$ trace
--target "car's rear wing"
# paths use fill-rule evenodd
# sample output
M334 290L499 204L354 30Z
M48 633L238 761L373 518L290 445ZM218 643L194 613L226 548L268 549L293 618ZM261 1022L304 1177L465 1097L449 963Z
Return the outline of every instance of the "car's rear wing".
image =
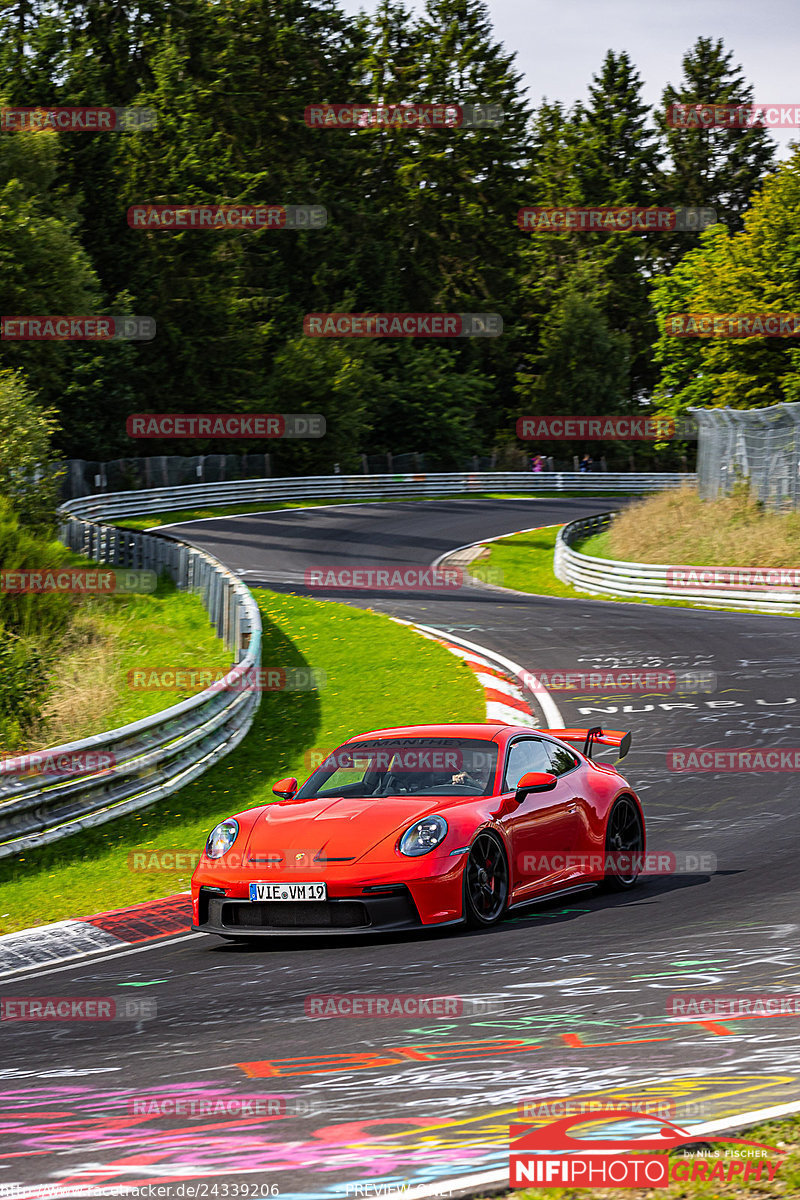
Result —
M583 743L582 753L591 759L592 744L598 744L617 748L619 752L618 760L624 758L630 749L632 737L630 732L611 730L605 730L600 727L594 727L586 729L548 729L549 733L561 740L578 744Z

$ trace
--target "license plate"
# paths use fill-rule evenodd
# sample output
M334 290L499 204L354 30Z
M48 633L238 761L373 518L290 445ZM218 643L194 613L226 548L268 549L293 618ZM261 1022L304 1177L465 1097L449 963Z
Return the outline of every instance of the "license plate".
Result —
M307 882L303 883L249 883L249 895L250 901L318 901L327 899L326 883L321 882Z

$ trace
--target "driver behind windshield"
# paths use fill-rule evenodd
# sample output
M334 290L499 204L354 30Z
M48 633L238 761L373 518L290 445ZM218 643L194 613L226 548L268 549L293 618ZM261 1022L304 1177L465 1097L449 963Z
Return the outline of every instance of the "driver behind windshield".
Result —
M379 741L343 747L324 761L298 792L297 799L307 799L317 796L336 796L362 798L396 795L435 795L439 792L451 795L486 795L490 790L497 762L497 747L481 741L442 740L410 739L401 743Z
M467 756L458 755L462 760L459 769L449 769L425 772L404 770L393 762L390 766L383 780L383 787L387 790L397 790L405 792L419 792L428 791L438 788L463 787L482 793L486 790L491 772L491 765L486 755L479 755L474 762L471 755L468 770L462 758Z
M484 793L489 783L492 770L491 763L487 760L487 756L483 755L479 762L471 761L468 769L463 769L452 776L451 781L452 785L466 785L474 787Z

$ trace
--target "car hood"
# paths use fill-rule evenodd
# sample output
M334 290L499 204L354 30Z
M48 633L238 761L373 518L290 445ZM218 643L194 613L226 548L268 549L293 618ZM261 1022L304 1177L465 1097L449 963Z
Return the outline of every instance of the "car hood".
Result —
M397 837L419 818L447 808L453 799L436 796L362 798L348 797L283 801L267 805L253 824L247 846L248 855L267 854L319 855L330 860L353 861L362 857L386 839Z

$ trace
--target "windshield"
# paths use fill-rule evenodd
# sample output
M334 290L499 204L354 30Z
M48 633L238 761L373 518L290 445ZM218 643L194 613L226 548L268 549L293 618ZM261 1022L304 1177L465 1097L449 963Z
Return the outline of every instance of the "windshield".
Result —
M497 759L497 744L488 741L451 738L410 738L377 739L343 746L325 760L298 792L297 799L325 797L371 797L407 795L422 796L491 795Z

